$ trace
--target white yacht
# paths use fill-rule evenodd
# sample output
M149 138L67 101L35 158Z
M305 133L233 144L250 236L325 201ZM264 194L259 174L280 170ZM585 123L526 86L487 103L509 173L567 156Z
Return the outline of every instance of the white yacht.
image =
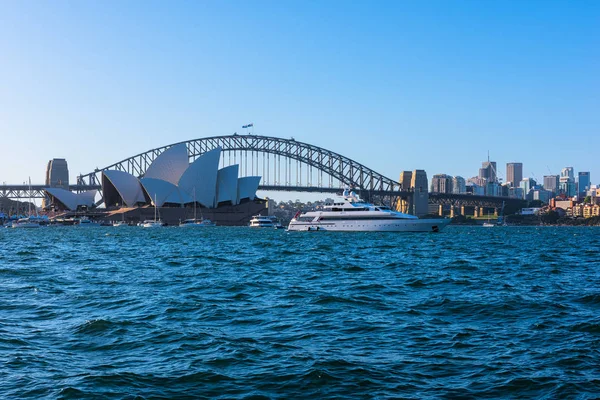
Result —
M180 227L213 227L217 225L209 219L186 219L179 224Z
M257 215L253 216L249 223L249 227L256 228L272 228L279 229L283 228L283 227L275 216L265 216Z
M451 219L420 219L415 216L395 211L386 206L377 206L362 201L352 192L345 190L342 198L331 204L325 205L323 211L314 211L303 213L297 213L288 226L288 231L310 231L314 230L333 231L365 231L398 232L439 232L449 223Z
M121 227L128 226L128 224L123 220L121 221L116 221L112 223L112 226L115 227Z
M29 217L25 218L22 218L12 223L12 228L40 228L40 225L37 218Z
M196 216L197 208L195 189L195 186L194 189L194 218L185 220L178 225L181 227L192 228L213 227L217 225L209 219L205 219L201 216L198 220Z
M156 196L155 194L154 209L155 213L154 214L154 220L146 220L141 223L141 227L146 228L158 228L163 226L163 223L158 214L158 208L156 200Z
M28 217L19 219L15 222L12 223L12 228L29 228L27 229L34 228L40 228L39 218L37 215L37 208L36 211L36 217L33 216L31 210L31 200L32 202L31 193L31 180L29 177L29 190L28 213Z

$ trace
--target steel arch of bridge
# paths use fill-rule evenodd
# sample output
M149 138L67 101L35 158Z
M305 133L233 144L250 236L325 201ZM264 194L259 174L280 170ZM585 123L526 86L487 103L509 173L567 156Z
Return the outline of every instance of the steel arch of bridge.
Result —
M403 192L400 183L381 174L347 157L335 152L299 141L268 136L232 134L234 135L208 137L180 142L146 151L106 167L78 177L78 186L100 186L100 173L104 170L120 170L141 178L149 166L161 153L170 147L182 143L187 145L189 157L191 161L208 151L219 147L223 148L222 163L228 158L231 165L231 155L233 154L233 164L240 163L240 175L244 176L253 175L247 173L250 161L248 157L249 152L252 158L252 170L254 170L254 158L256 154L256 168L258 172L259 154L263 153L263 170L265 166L264 154L267 156L267 173L270 165L282 169L281 157L284 163L288 163L284 185L281 179L281 170L274 172L275 182L262 182L262 190L288 190L303 191L319 191L319 187L327 191L336 188L351 187L368 194L382 196L392 196L409 195L409 192ZM290 173L292 159L308 168L313 168L321 173L321 178L316 183L307 177L305 185L298 181L298 172L296 172L296 184L291 183ZM325 185L322 178L323 172L329 176L329 186ZM239 151L240 162L236 162ZM273 160L268 159L269 155L273 156ZM302 170L299 177L302 181Z

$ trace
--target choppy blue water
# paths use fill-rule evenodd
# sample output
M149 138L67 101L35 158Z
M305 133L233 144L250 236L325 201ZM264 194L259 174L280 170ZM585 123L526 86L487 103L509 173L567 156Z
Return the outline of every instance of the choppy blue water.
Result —
M301 233L243 228L188 229L94 228L70 227L0 231L0 398L274 398L466 398L497 397L594 398L600 393L600 228L486 228L450 226L441 234Z

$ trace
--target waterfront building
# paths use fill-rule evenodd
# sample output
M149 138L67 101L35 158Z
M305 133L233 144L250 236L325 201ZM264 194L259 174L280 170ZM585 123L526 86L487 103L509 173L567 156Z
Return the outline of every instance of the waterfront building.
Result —
M234 165L219 169L219 162L222 148L217 148L204 153L190 164L188 160L188 151L184 142L170 147L159 155L147 169L143 177L139 178L121 170L103 170L101 180L105 207L136 207L150 204L156 207L181 207L196 203L207 208L216 208L223 205L234 206L255 199L261 177L253 176L238 178L239 166ZM73 210L84 205L89 206L88 196L73 197L71 192L53 190L47 187L46 193L52 196L64 209Z
M454 176L452 180L452 193L457 194L462 194L466 193L466 182L464 178L460 176Z
M553 196L557 194L558 194L559 186L559 176L557 175L548 175L543 177L543 185L545 189L553 193Z
M519 162L511 162L506 164L506 181L511 182L513 186L518 185L522 181L523 177L523 164Z
M595 204L593 205L587 204L583 206L583 217L586 218L600 216L600 205Z
M452 176L445 174L435 174L432 178L430 192L435 193L453 193L452 182Z
M76 193L60 188L45 188L44 190L46 195L45 202L45 207L50 207L62 210L71 210L73 211L84 208L89 209L95 206L95 198L97 194L97 190L93 190L80 193Z
M579 172L578 175L577 188L578 196L583 199L586 195L591 183L590 180L590 173L589 171L587 172Z

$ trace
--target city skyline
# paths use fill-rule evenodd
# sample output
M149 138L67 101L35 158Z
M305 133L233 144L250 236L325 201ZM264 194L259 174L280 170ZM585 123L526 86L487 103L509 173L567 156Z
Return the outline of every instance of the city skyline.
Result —
M600 171L592 161L600 146L598 106L599 81L596 73L600 7L597 3L548 5L544 2L492 4L465 3L459 6L442 2L416 4L387 2L350 4L338 2L319 4L265 2L258 6L241 2L192 4L49 2L6 3L0 21L0 50L4 56L0 69L0 130L5 151L0 159L0 182L19 184L31 176L33 183L43 183L46 164L53 158L67 158L72 182L79 173L87 173L147 150L187 139L244 132L240 126L254 121L256 134L292 138L341 153L395 180L402 170L424 169L430 178L439 172L470 178L488 154L498 164L498 176L506 178L503 166L508 162L523 162L523 176L541 181L544 175L559 174L563 166L573 166L576 171L590 171L593 185L600 182Z

